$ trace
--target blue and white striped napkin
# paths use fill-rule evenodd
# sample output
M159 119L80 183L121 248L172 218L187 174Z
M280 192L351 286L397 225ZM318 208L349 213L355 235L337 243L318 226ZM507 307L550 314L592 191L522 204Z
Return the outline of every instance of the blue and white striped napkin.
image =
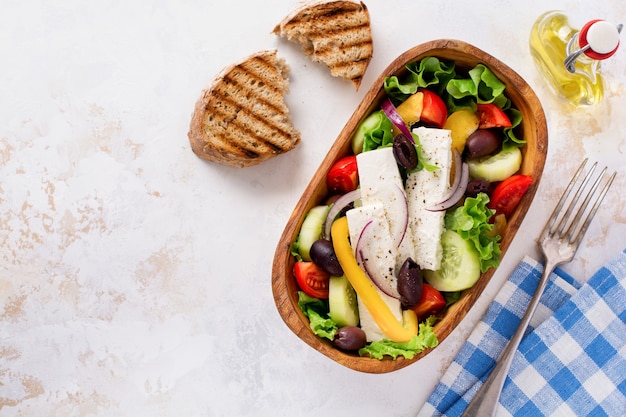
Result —
M581 285L559 269L553 273L525 336L517 351L503 389L497 416L626 416L626 248L592 276L585 284ZM503 286L480 323L476 327L417 416L460 416L474 396L517 327L540 278L544 266L526 256Z

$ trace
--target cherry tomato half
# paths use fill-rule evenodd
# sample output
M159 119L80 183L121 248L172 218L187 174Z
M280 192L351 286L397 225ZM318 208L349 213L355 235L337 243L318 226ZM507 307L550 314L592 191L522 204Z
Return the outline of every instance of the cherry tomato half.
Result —
M447 108L443 100L435 93L425 89L419 89L423 94L423 108L420 117L420 121L429 126L433 126L441 129L447 120Z
M479 128L484 129L490 128L497 127L507 128L513 126L508 116L496 105L492 103L488 103L486 104L477 104L477 114L480 120L479 124Z
M496 211L496 214L504 214L506 218L509 218L515 208L516 208L523 196L534 181L534 179L530 176L521 174L517 174L510 177L499 183L495 188L492 194L488 207Z
M432 286L426 283L423 283L423 287L422 296L418 304L411 308L419 318L427 317L433 314L440 312L446 306L446 302L442 294Z
M299 287L309 296L322 299L328 299L329 285L330 275L324 271L312 262L303 261L299 261L294 264L294 274Z
M330 192L346 193L355 190L358 186L358 170L356 156L352 155L340 159L333 164L326 177L327 186Z

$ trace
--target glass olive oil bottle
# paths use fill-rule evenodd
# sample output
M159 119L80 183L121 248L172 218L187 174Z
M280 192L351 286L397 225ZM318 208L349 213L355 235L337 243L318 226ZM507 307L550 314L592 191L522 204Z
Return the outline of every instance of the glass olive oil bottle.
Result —
M602 99L604 92L603 80L600 71L600 62L614 54L619 44L619 33L622 25L616 27L602 20L593 20L586 24L580 31L570 26L567 16L559 11L549 11L540 16L534 24L532 28L529 41L531 53L538 69L542 74L556 95L575 106L584 106L596 104ZM569 56L571 64L567 67L566 60Z

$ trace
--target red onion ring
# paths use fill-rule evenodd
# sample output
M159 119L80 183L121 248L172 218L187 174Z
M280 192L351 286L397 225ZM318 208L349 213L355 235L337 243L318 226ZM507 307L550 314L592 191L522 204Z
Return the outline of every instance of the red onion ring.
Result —
M435 204L426 208L429 211L441 211L446 210L454 205L462 198L466 191L469 178L469 167L467 163L463 162L461 166L461 170L460 178L457 184L453 187L449 196L438 203Z
M325 221L324 232L324 237L329 239L331 235L331 230L332 224L338 214L350 204L357 200L361 198L361 193L360 189L357 189L344 194L335 201L328 213Z
M440 201L441 202L448 200L457 189L460 183L462 170L455 169L455 173L451 187L448 191L442 198ZM461 156L457 149L452 149L452 153L454 160L454 167L461 167L463 163Z
M368 231L368 227L374 222L371 220L365 224L359 236L356 246L355 255L357 261L371 281L384 293L389 296L396 299L400 299L400 295L396 289L385 279L385 277L379 274L376 268L372 269L368 267L367 261L369 253L366 248L369 247L363 242L367 241L369 232Z
M404 135L414 143L413 137L405 122L402 118L398 112L396 108L392 103L389 98L386 98L381 105L382 110L395 127L399 129Z
M398 203L392 207L392 210L398 210L402 212L400 214L405 221L399 225L400 226L396 225L395 230L391 230L392 237L396 248L400 246L405 236L408 227L409 221L409 214L408 209L407 198L405 192L403 188L396 184L393 188L394 190L395 198Z

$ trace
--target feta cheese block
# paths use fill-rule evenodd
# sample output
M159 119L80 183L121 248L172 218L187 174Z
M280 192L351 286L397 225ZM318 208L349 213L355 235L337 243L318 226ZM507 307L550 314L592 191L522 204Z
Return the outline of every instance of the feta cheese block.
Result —
M370 205L357 207L346 212L352 248L361 268L367 273L379 275L391 288L397 288L397 280L394 272L397 252L393 247L390 233L383 206L380 202ZM360 244L362 253L357 253ZM364 261L360 260L361 256L365 256Z
M400 236L402 240L395 245L398 249L395 270L396 274L401 266L408 257L414 259L415 253L411 235L408 231L408 215L407 198L400 172L391 146L357 154L357 161L361 194L361 199L363 206L382 202L392 237Z
M422 269L436 270L440 268L442 254L441 237L444 230L444 221L445 211L429 211L425 208L441 201L450 188L450 173L452 165L451 134L449 130L419 127L412 131L418 135L424 156L429 163L440 168L433 171L423 170L409 174L407 178L406 187L409 215L409 225L416 252L414 260L419 264Z
M395 289L397 285L394 270L397 252L391 248L392 241L385 215L384 207L381 202L376 203L352 209L346 212L351 244L357 258L356 247L365 226L369 229L367 233L368 239L367 243L369 255L367 267L370 272L376 269L376 273L382 274ZM364 331L368 341L382 340L385 336L361 300L357 296L358 307L361 327ZM387 295L372 282L373 286L399 322L402 320L402 311L400 301Z

